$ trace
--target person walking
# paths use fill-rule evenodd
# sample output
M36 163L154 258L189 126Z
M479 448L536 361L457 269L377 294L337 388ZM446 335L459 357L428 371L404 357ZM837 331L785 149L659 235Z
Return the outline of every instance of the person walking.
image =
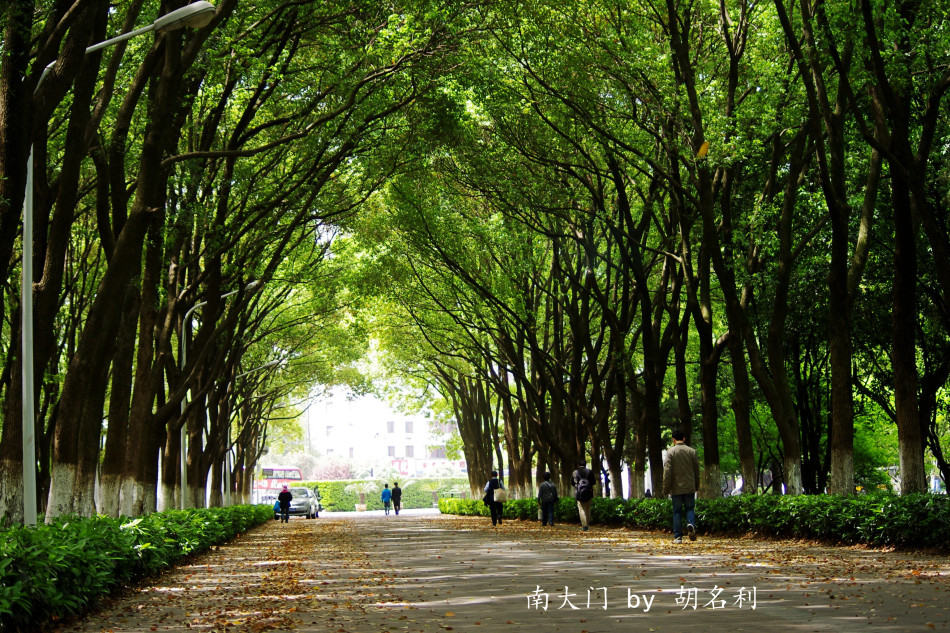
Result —
M394 482L394 485L392 489L391 496L392 503L395 514L398 515L400 511L401 507L401 497L402 491L399 486L398 482Z
M281 492L278 495L277 500L280 506L281 521L286 523L289 522L289 514L290 504L293 497L287 485L284 485Z
M550 472L544 472L543 477L544 481L540 484L538 494L538 500L541 510L542 526L548 525L553 526L555 506L558 500L557 486L551 480L551 476Z
M381 499L384 506L385 511L385 515L389 515L390 511L390 506L391 502L392 492L386 483L381 493Z
M590 469L586 467L586 461L583 459L578 459L578 467L572 474L572 484L575 489L575 497L579 513L581 525L583 531L588 531L590 522L590 510L594 492L594 486L596 481L594 472Z
M491 477L484 487L485 495L482 500L489 509L493 526L502 524L503 506L503 502L506 497L506 493L503 486L498 477L498 471L491 471Z
M696 541L695 510L695 494L700 485L698 457L696 451L685 444L685 433L681 430L677 430L672 433L673 446L668 449L664 458L663 485L663 497L670 495L672 499L674 543L683 543L683 517L684 511L686 516L686 532L690 541Z

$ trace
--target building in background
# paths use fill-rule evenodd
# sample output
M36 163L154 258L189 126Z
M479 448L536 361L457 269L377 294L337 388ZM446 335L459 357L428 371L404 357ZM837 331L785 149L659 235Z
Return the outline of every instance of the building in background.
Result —
M448 429L432 426L424 415L407 416L392 409L379 399L368 395L352 399L338 392L328 399L316 402L308 410L307 430L308 449L321 453L326 459L348 461L358 467L369 468L374 471L393 472L402 477L464 476L467 472L465 460L448 460L444 443Z

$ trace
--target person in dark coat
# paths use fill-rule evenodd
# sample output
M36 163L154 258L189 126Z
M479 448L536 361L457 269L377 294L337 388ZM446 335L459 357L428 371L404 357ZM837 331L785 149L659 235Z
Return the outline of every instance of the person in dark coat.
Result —
M290 504L293 497L292 493L289 490L287 485L284 485L282 490L279 494L277 499L280 506L281 518L282 522L289 522L289 516Z
M401 506L401 497L402 491L398 484L398 482L394 482L391 494L391 499L394 511L397 516L400 512Z
M554 520L555 506L558 500L558 494L556 485L551 480L551 473L546 471L543 475L544 481L539 485L538 500L542 514L542 526L548 525L553 526Z
M590 521L592 500L594 495L594 486L596 482L596 476L592 470L586 467L586 460L581 457L578 461L578 467L572 474L572 484L575 488L575 497L577 504L582 530L586 532L589 528Z
M490 480L485 484L485 494L483 501L489 509L491 514L492 526L499 525L502 523L503 503L495 500L495 491L503 487L498 477L497 471L492 471Z

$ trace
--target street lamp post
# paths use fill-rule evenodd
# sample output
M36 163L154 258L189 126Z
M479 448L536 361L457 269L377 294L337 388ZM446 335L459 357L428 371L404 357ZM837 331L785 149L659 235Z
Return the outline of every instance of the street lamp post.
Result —
M27 167L27 175L23 211L23 252L21 272L21 352L22 360L21 377L22 397L23 501L24 525L37 525L34 385L33 274L33 225L34 149L31 143ZM152 31L163 33L187 27L199 28L207 25L213 17L215 10L213 4L200 0L158 18L150 25L101 42L85 49L84 55ZM37 93L56 61L54 60L43 69L33 94Z
M180 505L181 509L187 508L186 494L187 478L187 456L186 452L187 434L187 426L183 419L180 431L180 468L181 482L180 489L181 493ZM197 303L186 312L182 321L180 369L183 374L187 361L187 338L186 329L190 318L197 309L206 305L207 301ZM259 287L261 282L256 280L251 282L244 287L244 291L252 291ZM180 413L183 417L186 408L185 397L183 397L180 406ZM222 299L238 294L238 289L221 295Z
M279 365L281 361L277 359L245 372L241 373L234 377L234 380L241 378L255 372L273 367Z

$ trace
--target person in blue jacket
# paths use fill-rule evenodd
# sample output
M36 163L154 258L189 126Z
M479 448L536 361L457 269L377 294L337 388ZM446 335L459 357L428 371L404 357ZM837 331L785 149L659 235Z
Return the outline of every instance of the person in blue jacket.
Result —
M386 516L390 514L390 507L392 492L389 488L388 483L385 484L381 494L381 499L384 506Z

